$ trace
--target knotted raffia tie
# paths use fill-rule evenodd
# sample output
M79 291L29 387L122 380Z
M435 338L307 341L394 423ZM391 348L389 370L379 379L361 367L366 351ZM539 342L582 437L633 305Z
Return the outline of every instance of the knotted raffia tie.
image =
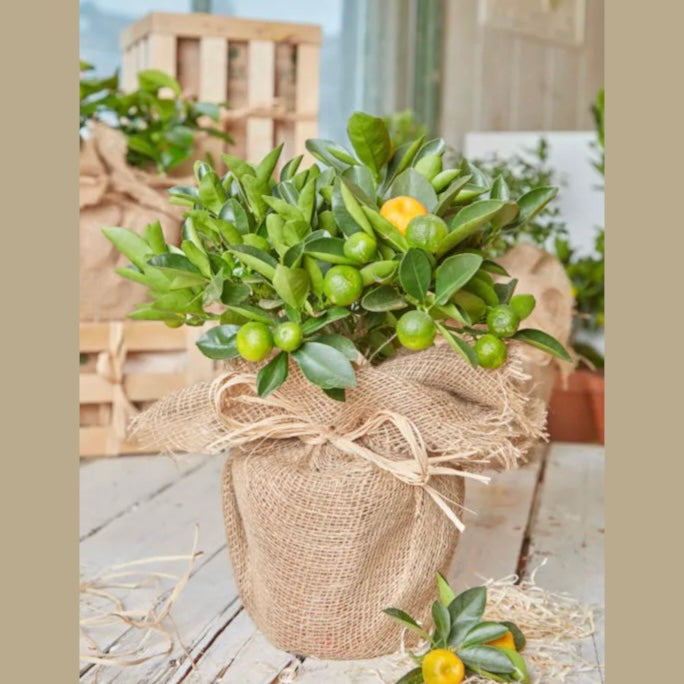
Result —
M109 326L109 345L107 350L99 353L96 364L96 372L112 386L112 412L111 421L113 434L107 445L107 455L117 454L119 450L119 443L126 438L127 428L130 419L138 413L138 409L133 405L126 394L123 384L124 372L124 367L127 351L124 339L123 322L112 322Z
M471 479L487 484L491 478L480 474L441 465L458 457L471 454L444 454L431 457L420 432L412 420L394 411L378 410L357 427L342 434L329 426L313 420L302 420L300 410L277 393L261 399L248 389L254 387L254 376L242 373L228 372L214 381L212 394L216 415L225 430L224 434L210 446L211 450L257 444L264 440L278 440L295 439L316 449L328 443L343 453L363 459L390 474L407 485L421 487L433 500L461 532L466 527L440 493L429 484L431 476L454 476ZM360 440L375 433L388 423L401 433L403 443L411 457L394 461L361 444ZM268 415L260 419L244 422L235 419L228 408L231 401L268 408Z

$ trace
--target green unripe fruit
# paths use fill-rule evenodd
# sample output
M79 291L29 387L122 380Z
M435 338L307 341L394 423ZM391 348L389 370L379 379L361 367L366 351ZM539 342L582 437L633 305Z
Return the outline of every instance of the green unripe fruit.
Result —
M437 251L440 245L448 233L448 228L446 223L438 216L431 214L425 214L414 217L409 223L407 227L406 236L407 241L410 246L422 248L433 254Z
M518 328L520 320L518 316L510 306L506 305L499 305L490 310L487 316L487 324L491 333L501 338L507 338L513 336Z
M170 328L177 328L181 327L184 323L184 319L175 319L171 320L166 320L164 321L165 325L169 327Z
M499 367L505 362L507 355L507 348L504 342L497 337L491 334L485 334L476 341L475 350L480 366L490 369L494 369Z
M248 233L244 235L243 234L242 239L243 243L266 252L270 252L271 248L270 245L266 239L258 235L252 233Z
M358 300L361 295L363 288L362 278L359 271L353 267L345 265L337 265L329 269L324 278L323 288L326 296L332 303L341 306L347 306Z
M276 327L273 334L273 338L275 345L284 351L289 352L295 351L301 346L303 335L301 327L296 322L284 322Z
M373 260L377 252L377 241L374 237L363 231L360 231L353 234L344 242L343 249L344 255L349 259L360 264L365 264Z
M236 336L236 347L239 354L246 360L255 362L264 360L273 348L273 339L270 331L264 323L258 322L250 322L243 325L239 330Z
M406 313L397 321L396 331L399 342L406 348L416 351L425 349L429 347L433 344L436 333L436 328L433 320L428 314L422 311L414 310Z
M422 174L426 179L430 181L442 171L442 159L440 155L436 154L428 154L420 158L414 166L415 170Z
M535 307L536 301L533 295L529 294L519 294L512 297L510 301L510 306L518 316L521 321L527 318L531 314Z
M461 173L461 169L447 169L437 174L431 181L431 183L436 192L440 192L448 187Z

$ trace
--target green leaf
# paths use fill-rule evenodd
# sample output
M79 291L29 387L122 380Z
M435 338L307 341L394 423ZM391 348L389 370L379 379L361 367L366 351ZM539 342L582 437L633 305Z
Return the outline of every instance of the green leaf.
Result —
M478 621L482 618L486 605L487 595L487 589L483 586L468 589L461 593L453 600L449 606L449 611L451 615L452 623L460 623L473 620Z
M208 306L220 299L223 291L223 287L225 279L225 275L222 271L218 271L211 279L207 285L202 295L202 306Z
M266 155L256 167L256 178L260 183L265 184L269 182L271 178L283 148L283 143Z
M367 311L380 312L403 309L407 306L406 302L392 286L388 285L382 285L367 292L363 297L361 301L361 306Z
M434 322L436 326L442 336L447 342L451 348L465 358L472 367L475 368L479 365L477 355L473 347L466 342L457 335L452 333L443 325L437 321Z
M274 357L271 361L260 369L258 373L256 382L257 392L260 397L266 397L281 386L288 376L289 362L288 354L282 350L278 355Z
M233 283L226 280L223 284L222 291L220 297L221 302L226 305L236 305L245 301L249 296L251 292L250 287L243 283Z
M486 190L490 188L492 184L490 178L481 169L470 162L466 159L463 159L460 166L463 173L471 174L473 178L473 184Z
M519 330L514 334L512 339L514 339L546 352L565 361L572 361L571 357L562 345L553 337L542 331L536 329L529 328Z
M306 342L297 351L293 352L292 356L298 364L304 375L310 382L324 389L353 387L357 384L353 367L347 358L338 350L330 346L316 342Z
M305 147L316 159L333 168L341 172L345 170L348 166L356 161L345 149L333 141L322 139L307 139L305 142ZM351 160L353 161L342 161L340 157ZM332 154L333 150L337 154Z
M275 274L275 268L277 265L277 261L264 251L249 245L234 245L229 250L232 254L236 256L241 263L267 278L267 279L272 280Z
M397 622L402 626L412 631L428 642L432 642L432 640L428 634L412 617L402 610L395 608L388 608L383 610L388 616Z
M424 135L419 138L396 149L389 163L385 181L382 183L384 188L389 187L396 177L410 166L424 140Z
M250 224L248 215L241 203L236 198L229 198L222 207L219 214L219 218L232 224L242 236L250 232Z
M197 267L201 274L207 278L212 278L212 273L208 257L196 244L188 240L182 240L181 247L182 250L193 265Z
M451 620L448 608L439 601L434 601L432 608L432 615L435 627L440 640L446 644L449 635L451 624Z
M441 573L437 572L436 577L440 599L443 604L448 607L453 600L456 596L452 589L445 578Z
M202 205L213 212L218 215L226 199L226 195L220 180L215 172L211 171L203 176L199 183L199 197Z
M263 195L262 200L286 221L293 220L302 221L306 222L304 215L300 209L282 199L267 195Z
M372 235L373 231L368 219L362 210L362 206L353 195L348 181L341 177L340 182L340 192L346 210L356 223L361 228L366 232Z
M136 266L143 271L149 257L153 255L152 249L140 235L130 229L117 227L102 228L103 234L119 251Z
M379 178L381 170L388 160L391 152L391 143L389 133L382 119L362 112L354 112L348 122L347 133L358 158L371 170L375 178Z
M521 651L525 648L526 644L526 638L523 633L515 623L508 621L502 621L501 624L507 627L507 628L511 633L513 637L516 650Z
M223 160L228 168L241 183L245 177L249 176L256 177L256 170L247 162L233 155L224 153L221 156Z
M313 257L307 255L304 256L303 265L308 274L311 288L312 291L316 297L321 298L323 294L323 287L324 277L320 267L317 262Z
M398 268L398 262L391 260L383 260L370 263L359 270L365 287L375 284L384 284L391 281Z
M160 221L156 221L145 226L143 233L143 237L155 255L169 252L161 226Z
M509 657L500 649L488 646L478 645L464 648L458 650L457 653L466 666L479 668L497 674L509 674L514 672L515 668Z
M264 309L259 307L244 303L236 305L230 305L227 307L230 311L250 320L261 322L267 325L276 325L278 322L278 318Z
M456 645L456 649L478 644L485 644L501 637L509 630L500 623L496 622L483 621L476 624L466 633L460 643Z
M139 306L131 313L127 317L134 320L176 321L183 322L184 317L176 313L165 311L161 311L153 308L148 304L143 304Z
M523 684L530 684L530 679L529 674L525 660L519 653L514 650L502 647L499 647L501 651L508 656L516 671L513 676L515 681L519 681Z
M438 257L447 253L461 242L468 238L494 218L505 204L500 200L480 200L463 208L455 215L450 224L450 231L441 244L437 252Z
M309 290L309 279L306 270L301 268L289 268L281 264L277 264L273 279L273 286L277 293L285 303L296 309L300 309L303 305Z
M407 294L423 302L429 289L432 275L432 266L429 257L422 249L416 248L409 248L403 257L399 265L398 274L399 282Z
M517 203L519 207L519 214L516 222L515 227L521 227L533 220L546 206L550 202L558 195L558 187L544 186L533 189L518 198Z
M201 274L199 270L184 254L167 253L161 255L153 256L148 262L149 265L160 269L166 273L173 276L183 276L186 281L186 286L191 284L206 285L206 278Z
M439 200L434 212L437 216L443 216L450 208L461 191L468 183L471 176L467 175L458 178L439 196Z
M480 256L469 253L464 253L451 256L444 260L436 270L435 295L435 300L437 304L444 304L448 301L452 294L466 284L479 269L483 260Z
M434 138L425 142L420 149L416 157L415 162L429 155L436 154L442 156L446 149L446 142L441 138Z
M297 205L301 212L306 223L310 224L312 220L315 207L316 179L312 178L305 184L299 197L297 203Z
M284 181L292 179L296 174L300 164L303 159L303 155L298 155L287 162L282 168L280 174L280 180Z
M344 241L340 238L316 238L305 243L305 253L325 262L336 264L351 265L357 265L353 261L348 259L344 254Z
M349 316L351 312L347 309L340 307L334 307L327 310L325 314L317 318L309 318L302 326L302 331L305 336L310 335L331 323Z
M351 361L357 360L359 353L353 342L348 338L338 334L324 334L316 337L313 341L328 345L333 347L342 353L345 357Z
M368 168L364 166L356 165L348 168L341 174L341 178L349 182L349 187L356 188L358 194L363 193L363 196L356 198L365 203L375 204L372 199L376 194L376 189L374 180L372 174Z
M399 251L404 252L409 248L405 237L395 229L393 225L382 216L378 211L362 205L362 210L368 218L373 228L378 235Z
M424 684L424 679L422 673L422 669L420 666L413 669L397 680L396 684Z
M510 274L507 272L505 268L496 262L488 259L484 259L481 266L482 270L487 272L509 277Z
M517 279L512 279L505 283L495 283L494 288L500 304L509 304L510 301L518 281Z
M408 168L397 176L390 189L390 197L404 196L408 196L416 199L423 204L429 213L433 213L437 206L438 202L437 194L429 181L421 174L413 168Z
M345 389L339 388L330 388L326 389L323 389L323 392L330 398L336 401L342 402L346 401L346 393Z
M177 80L168 74L162 71L154 69L147 69L138 72L137 76L140 89L143 90L156 93L162 88L166 87L171 89L177 96L181 96L181 87Z
M235 343L235 338L241 326L228 324L211 328L197 340L196 345L204 355L212 359L220 360L233 358L239 355Z
M497 176L492 185L490 195L491 199L497 199L507 201L511 199L510 190L503 176Z

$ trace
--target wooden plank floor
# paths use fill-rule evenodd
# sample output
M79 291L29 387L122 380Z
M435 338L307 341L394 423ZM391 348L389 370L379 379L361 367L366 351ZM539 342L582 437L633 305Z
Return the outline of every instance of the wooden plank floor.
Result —
M259 632L241 606L233 580L225 544L220 499L220 473L223 457L188 456L175 461L160 455L86 461L81 469L81 563L86 576L114 565L153 556L187 554L191 546L195 525L199 525L199 547L204 553L195 562L191 578L175 603L171 614L182 645L172 653L129 668L82 664L82 682L220 684L270 684L293 681L299 684L366 684L395 681L407 668L397 657L351 662L332 662L307 659L301 664L293 655L274 648ZM535 579L548 590L566 592L585 602L604 606L603 447L556 443L539 454L525 468L496 476L489 486L469 483L464 517L467 527L448 578L458 590L481 582L482 578L500 578L515 573L528 574L546 560ZM137 644L140 634L122 623L97 632L98 642L121 654ZM582 656L591 662L604 663L603 613L598 612L596 637L582 645ZM152 587L136 594L136 608L157 595ZM188 561L179 561L164 569L180 574ZM586 675L578 684L603 681L596 675Z

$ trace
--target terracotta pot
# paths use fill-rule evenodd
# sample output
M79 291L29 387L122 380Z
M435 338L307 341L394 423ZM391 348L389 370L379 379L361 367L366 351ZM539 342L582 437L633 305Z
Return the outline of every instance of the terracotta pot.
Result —
M549 406L547 427L552 441L591 443L604 443L604 375L584 369L579 369L571 374L565 388L558 377L553 390Z

